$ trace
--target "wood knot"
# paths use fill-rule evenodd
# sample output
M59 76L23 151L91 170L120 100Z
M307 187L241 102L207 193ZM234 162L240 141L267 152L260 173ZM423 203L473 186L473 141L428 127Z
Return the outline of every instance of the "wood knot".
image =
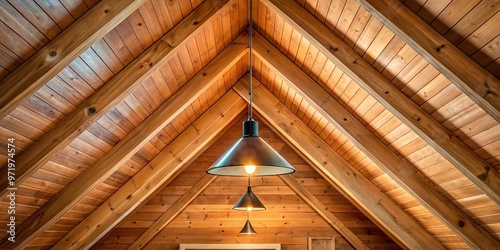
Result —
M105 9L104 12L105 13L109 13L110 12L109 9Z
M490 168L491 167L488 166L484 167L485 171L485 172L480 174L479 176L478 174L478 178L484 181L485 180L488 178L489 170L490 172Z
M388 94L389 94L389 91L387 90L383 93Z
M444 49L445 45L444 44L442 45L437 48L436 49L437 52L440 52L443 47Z
M93 107L91 107L87 109L88 114L95 114L96 113L96 109Z
M461 220L458 222L458 226L462 228L465 226L465 222Z
M198 25L200 23L198 21L194 21L193 24L194 25Z
M343 118L344 121L347 121L347 118Z
M51 51L49 54L50 57L55 57L57 54L57 52L55 51Z
M338 49L337 47L330 47L330 50L335 52L339 50Z
M206 76L207 75L205 71L202 75L202 76Z

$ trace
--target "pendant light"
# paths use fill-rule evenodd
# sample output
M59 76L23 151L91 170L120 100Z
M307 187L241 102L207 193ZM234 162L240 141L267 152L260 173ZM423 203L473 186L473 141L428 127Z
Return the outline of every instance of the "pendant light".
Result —
M240 232L240 234L248 234L246 235L256 234L256 232L251 224L249 220L249 215L247 211L247 218L246 222Z
M249 167L248 169L247 167L248 177L248 185L247 192L244 193L233 207L233 210L250 211L259 211L266 210L265 206L263 204L253 192L252 193L250 182L250 175L253 171L251 170L255 170L255 166L254 168Z
M279 175L288 174L295 172L294 168L258 135L258 123L252 117L252 102L253 98L252 75L252 35L253 31L252 12L252 0L250 0L249 7L250 11L249 20L249 48L250 62L249 66L250 84L249 100L248 119L243 122L243 136L212 165L206 172L209 174L231 176L247 176L246 167L251 167L255 168L254 175L259 176Z

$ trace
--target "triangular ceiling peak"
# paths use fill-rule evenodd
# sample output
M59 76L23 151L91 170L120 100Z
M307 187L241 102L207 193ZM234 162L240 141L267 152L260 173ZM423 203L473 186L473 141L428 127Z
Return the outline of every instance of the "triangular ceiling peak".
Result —
M161 231L148 242L151 247L160 244L173 248L178 243L186 243L193 238L209 243L262 243L266 240L296 247L306 247L307 236L335 236L338 246L349 245L348 241L317 213L313 207L308 205L287 183L276 176L252 177L252 185L256 193L269 209L250 213L250 219L257 232L257 236L262 237L263 241L250 237L237 235L246 220L246 213L232 210L232 206L246 189L247 177L219 177L210 184L174 219ZM337 191L303 160L284 142L263 123L259 121L261 136L273 146L290 162L297 168L297 172L285 178L307 195L315 195L326 213L333 213L340 218L336 223L346 226L343 230L351 231L351 240L357 240L361 246L376 246L397 247L389 238ZM241 123L243 119L234 124L224 135L203 153L173 181L126 221L112 231L109 236L98 243L97 247L104 247L116 244L128 244L130 231L143 231L152 226L151 222L143 219L171 214L171 209L188 194L206 180L213 180L204 173L214 160L214 156L219 155L241 136Z
M263 131L277 149L297 164L299 176L293 175L305 189L302 195L311 204L319 200L365 244L374 248L391 245L382 230L404 248L495 248L499 243L499 205L500 128L497 101L499 69L497 48L499 15L498 6L487 0L468 1L328 0L307 1L253 0L253 21L256 27L254 73L262 86L256 80L256 97L264 92L267 96L258 118L270 127ZM128 221L116 225L124 216L148 200L133 193L149 193L159 183L148 183L147 166L154 172L161 156L174 160L165 150L175 152L193 149L193 143L210 144L210 140L196 133L214 125L216 120L199 121L213 109L224 105L213 117L223 114L230 105L213 104L229 95L244 109L249 90L240 83L234 84L248 69L247 37L248 17L248 0L125 0L117 4L107 0L51 1L32 2L12 0L0 3L0 93L0 163L5 177L13 140L16 148L16 247L48 248L54 246L63 237L78 246L90 246L102 236L104 245L113 241L131 243L145 231L141 226L152 222L162 214L150 214L150 218L137 224ZM225 216L228 204L239 196L239 186L244 190L245 180L236 178L217 179L169 226L177 226L197 218L196 225L202 225L205 212L215 215L209 224ZM267 234L258 241L272 241L281 228L267 231L265 222L282 213L314 212L278 177L254 178L256 189L277 213L266 214L256 224ZM167 184L178 175L170 187L186 191L200 179L206 166L219 157L218 150L205 150L198 169L193 165L181 172L189 163L186 158L168 164ZM6 177L4 178L0 213L2 221L9 221ZM302 236L292 248L305 249L306 235L314 233L314 227L297 230ZM321 233L338 235L327 224L336 219L325 215L318 222L326 229ZM352 221L353 204L372 220ZM153 196L151 202L175 202L176 195ZM163 247L161 238L172 234L165 228L150 247ZM188 242L190 233L198 234L204 229L188 228L179 231ZM363 248L338 224L336 228L357 248ZM166 210L165 206L142 206L148 212ZM287 230L304 219L300 218L288 224L274 223ZM239 125L234 125L234 134L226 133L221 137L240 137ZM236 231L240 214L230 212L232 222ZM332 196L332 185L352 203L336 194ZM212 148L227 148L222 138ZM274 204L273 190L284 198ZM105 233L113 228L112 235L125 238L104 237ZM194 149L191 160L205 149ZM189 201L202 188L195 187ZM10 242L4 237L0 249ZM259 40L267 44L258 50ZM202 197L214 197L212 202Z

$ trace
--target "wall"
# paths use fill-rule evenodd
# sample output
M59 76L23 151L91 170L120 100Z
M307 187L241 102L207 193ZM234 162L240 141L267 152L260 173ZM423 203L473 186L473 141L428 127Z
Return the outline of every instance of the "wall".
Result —
M292 250L307 249L308 236L335 236L336 249L352 249L348 242L332 228L310 207L287 186L279 177L251 177L252 189L265 205L267 210L250 213L250 220L256 231L257 235L238 235L246 219L246 213L232 210L232 206L246 190L247 177L218 177L180 214L165 228L154 237L145 248L150 249L177 249L180 243L281 243L283 250ZM111 231L109 235L93 247L97 249L108 248L118 249L125 248L131 243L181 196L203 176L207 168L237 139L241 136L241 123L239 121L202 154L174 180L137 212ZM315 171L275 134L260 121L260 135L296 168L297 172L292 175L332 211L363 241L371 248L399 248L388 237Z

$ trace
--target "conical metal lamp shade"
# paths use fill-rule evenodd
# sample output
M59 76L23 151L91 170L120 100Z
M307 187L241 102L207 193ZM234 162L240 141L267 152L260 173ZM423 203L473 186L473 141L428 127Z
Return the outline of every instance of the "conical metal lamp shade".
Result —
M289 174L295 172L295 169L271 147L262 139L258 135L258 123L249 117L249 120L243 122L243 136L214 163L207 171L208 174L231 176L246 176L249 174L245 169L245 167L250 165L255 166L255 170L252 174L252 176L265 176Z
M248 186L248 189L246 193L242 195L235 205L233 207L234 210L251 211L259 211L266 210L265 206L263 204L258 198L251 190L251 186Z
M256 234L256 232L252 226L249 220L247 220L245 224L242 229L241 228L240 234Z

